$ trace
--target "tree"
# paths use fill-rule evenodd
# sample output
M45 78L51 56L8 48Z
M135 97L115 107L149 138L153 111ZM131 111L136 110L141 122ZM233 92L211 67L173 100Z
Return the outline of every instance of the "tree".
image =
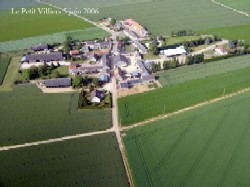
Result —
M42 65L38 67L38 75L42 77L43 76L47 74L47 70L46 72L47 69L46 66Z
M22 71L22 75L24 79L29 80L31 79L31 74L29 69L26 69Z
M78 86L82 85L83 81L83 78L80 76L76 76L73 80L73 87L80 87Z
M85 95L82 100L82 107L83 107L88 105L88 101Z
M60 78L61 74L60 76L60 73L56 70L52 72L51 77L52 78Z
M95 78L93 78L92 83L94 85L97 87L99 86L99 79Z
M116 19L112 18L110 21L110 25L113 26L115 25L116 21Z

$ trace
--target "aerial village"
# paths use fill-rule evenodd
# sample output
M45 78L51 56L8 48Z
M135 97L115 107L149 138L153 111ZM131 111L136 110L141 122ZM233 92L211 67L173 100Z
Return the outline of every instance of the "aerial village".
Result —
M55 68L61 66L68 67L67 76L52 76L42 80L40 79L31 82L35 83L45 92L53 93L63 91L72 91L72 87L75 88L81 83L73 83L76 77L89 78L96 83L94 87L84 87L91 90L88 99L91 103L100 103L103 98L103 94L97 93L111 93L115 88L119 96L124 96L149 90L143 88L149 88L148 85L154 83L160 85L154 76L153 65L160 62L162 67L165 60L177 59L179 64L185 64L186 58L189 53L182 44L169 49L162 49L158 55L160 60L150 60L142 57L147 54L151 44L144 41L150 41L150 33L148 30L133 19L128 19L121 21L115 21L111 26L112 18L105 18L99 24L103 27L108 28L112 35L103 39L99 39L86 41L74 41L69 39L68 43L69 53L65 54L61 45L57 46L53 46L46 44L39 44L32 46L28 54L23 56L21 62L20 71L42 66L51 67ZM213 50L216 55L225 55L229 52L222 46L216 46ZM115 79L115 86L112 85L112 79ZM138 86L142 86L142 89L138 89Z

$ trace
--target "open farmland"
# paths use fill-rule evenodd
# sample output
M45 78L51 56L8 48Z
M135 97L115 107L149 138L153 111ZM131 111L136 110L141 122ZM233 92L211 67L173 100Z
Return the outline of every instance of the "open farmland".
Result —
M201 102L222 96L250 86L250 66L248 68L237 70L222 74L209 76L205 78L190 81L183 83L172 85L155 90L146 92L142 94L131 95L118 100L119 113L119 117L121 121L122 125L128 125L142 121L162 114L174 112Z
M0 57L0 85L2 85L6 72L8 68L9 62L10 64L11 57L7 55L1 54Z
M235 70L243 69L247 67L250 67L250 55L245 56L237 57L236 57L224 60L211 62L205 64L188 66L181 67L173 70L169 70L160 72L155 75L160 78L159 79L159 80L162 86L167 86L180 83L186 82L190 80L193 80L207 77L208 76L224 73Z
M86 28L92 27L92 25L82 19L70 16L63 12L60 14L38 14L38 8L49 8L49 6L44 5L42 6L37 6L26 8L29 9L34 8L36 11L36 13L31 15L29 14L17 14L19 15L11 14L11 10L5 10L0 12L1 21L0 24L0 42L12 40L17 40L29 37L36 36L52 34L58 32L76 30L82 30ZM53 11L59 11L55 8L51 8Z
M224 38L232 40L244 40L249 43L250 43L250 24L246 25L233 26L225 27L213 28L199 31L199 33L206 34L212 34L217 35Z
M250 154L249 150L250 142L250 119L249 115L250 93L246 93L197 109L143 126L127 131L124 140L133 177L136 186L164 186L173 187L180 186L184 187L188 186L193 187L225 187L246 186L250 186L250 180L249 176L250 170Z
M38 5L37 1L33 0L8 0L9 1L4 0L0 0L0 10L4 10L14 8L22 7L33 6Z
M111 115L111 110L77 110L78 94L76 92L69 94L44 94L34 85L19 85L21 86L16 86L12 92L0 92L0 125L0 145L3 146L35 141L44 140L77 134L86 132L102 130L109 128L112 124Z
M173 31L181 30L184 29L201 30L212 28L227 26L241 25L250 23L250 19L237 13L219 6L207 0L174 0L156 0L156 1L128 4L128 5L104 7L99 6L99 14L82 15L92 20L98 20L104 17L113 17L118 19L131 18L135 19L148 29L154 34L169 34ZM86 2L81 4L80 6L79 1L71 1L67 4L57 0L49 0L50 3L55 4L61 7L71 7L83 8L87 6L89 1L80 1L82 2Z
M122 161L117 142L114 133L109 133L92 137L89 137L42 145L0 152L0 158L1 162L0 167L0 186L12 187L21 186L48 187L59 187L68 186L72 187L81 186L93 186L97 187L106 186L110 186L129 187L125 170Z

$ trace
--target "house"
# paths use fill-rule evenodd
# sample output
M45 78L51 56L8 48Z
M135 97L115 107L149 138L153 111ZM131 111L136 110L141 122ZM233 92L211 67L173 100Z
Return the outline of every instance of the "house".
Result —
M117 67L121 67L119 68L123 67L126 67L128 62L126 58L127 57L125 57L121 55L116 55L118 56L114 56L113 59L114 65Z
M155 77L152 75L143 75L141 78L143 83L148 83L154 81L155 81Z
M99 56L95 53L93 53L90 57L90 61L96 62L98 60Z
M85 55L87 55L89 52L89 47L87 46L83 46L81 50L81 52Z
M95 42L93 41L86 41L85 44L85 46L92 50L94 50L95 44Z
M138 69L141 73L141 74L146 73L148 73L147 70L143 64L141 60L137 60L136 65Z
M47 89L48 88L67 88L71 86L71 78L59 78L57 79L48 79L44 81L44 83Z
M115 52L120 52L125 50L125 47L123 42L119 41L117 43L116 41L114 45L113 46L112 51Z
M134 34L134 32L127 29L126 29L122 32L124 32L124 34L133 40L138 40L138 36L137 36L135 32Z
M134 71L131 73L131 77L134 78L139 78L140 76L140 72L138 71Z
M41 42L40 44L31 46L31 50L34 51L39 51L48 50L49 48L48 44L47 43L43 43L43 45Z
M72 56L77 56L81 53L80 52L79 50L70 50L70 53L68 53Z
M95 91L94 89L91 93L91 103L100 103L101 101L105 96L105 92L104 91L95 89Z
M100 64L105 67L106 66L110 68L110 55L111 54L107 53L103 55L102 56L100 60Z
M59 61L64 60L64 58L62 54L62 52L49 52L51 53L41 54L36 54L26 55L26 56L22 58L22 62L42 62Z
M99 76L100 81L105 82L109 82L110 78L110 71L108 67L106 65L106 68L104 67Z
M215 54L220 55L227 55L228 53L228 52L223 46L219 46L215 48Z
M148 35L148 31L142 26L137 22L132 19L126 19L125 22L127 24L132 28L142 37L147 37Z
M106 49L110 49L111 47L111 42L105 41L97 43L97 45L98 49L102 50Z
M133 43L135 47L137 47L140 53L143 54L147 54L147 50L146 47L143 46L140 42L135 40Z
M178 47L174 48L176 49L172 49L162 50L161 53L163 54L167 57L172 57L176 56L185 55L187 54L187 52L184 48L184 46L180 46Z
M117 31L121 31L123 28L122 23L118 21L117 20L114 26L114 30Z

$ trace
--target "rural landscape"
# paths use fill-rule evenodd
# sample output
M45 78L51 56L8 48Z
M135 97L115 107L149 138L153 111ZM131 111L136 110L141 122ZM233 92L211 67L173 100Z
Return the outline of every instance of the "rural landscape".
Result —
M249 115L250 97L250 0L111 0L0 0L0 181L0 187L49 187L76 186L93 187L244 187L250 186L250 160L250 119Z

